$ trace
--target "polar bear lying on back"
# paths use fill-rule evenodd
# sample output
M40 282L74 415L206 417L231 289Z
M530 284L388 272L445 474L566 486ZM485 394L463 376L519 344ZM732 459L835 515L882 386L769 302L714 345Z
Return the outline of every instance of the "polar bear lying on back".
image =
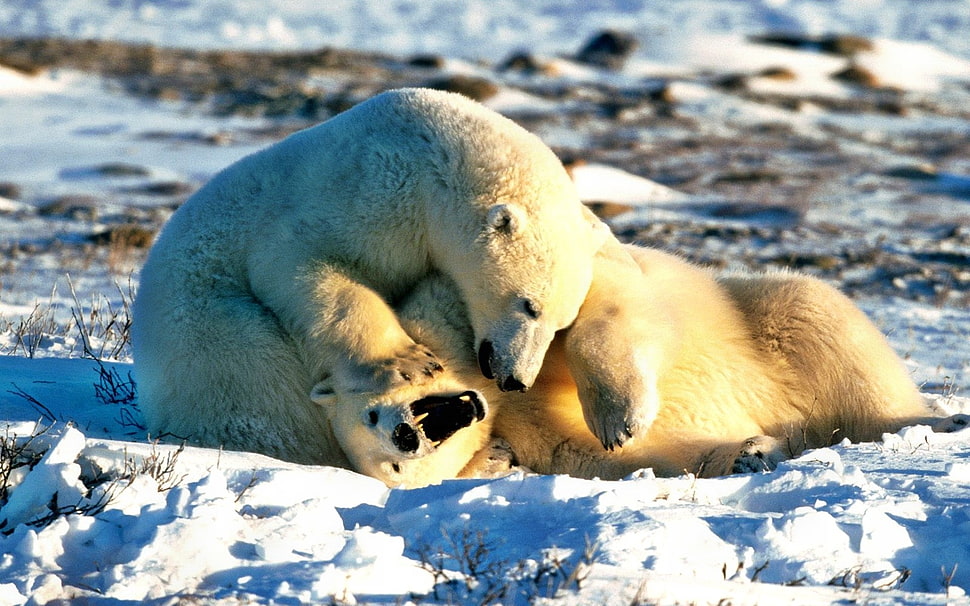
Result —
M473 333L461 322L460 299L445 279L434 278L423 285L398 309L402 323L421 342L433 343L440 354L450 357L446 374L455 389L476 389L490 403L492 435L505 440L518 463L537 472L614 479L649 466L660 476L689 472L707 476L773 468L780 461L807 448L829 445L845 438L864 442L911 424L928 423L941 432L966 427L965 414L945 419L931 417L906 371L881 334L846 297L817 279L788 272L716 276L665 252L610 242L597 254L592 287L575 323L554 340L535 385L526 393L502 393L480 379L467 349ZM489 448L476 451L445 441L416 455L378 446L386 441L367 428L358 437L383 464L382 480L416 486L444 478L445 462L465 475L480 475L489 462ZM360 399L349 407L365 417L369 401ZM485 430L475 426L458 434L464 440Z
M331 417L344 414L312 404L310 393L356 394L416 390L423 384L438 386L443 365L434 352L405 333L390 306L429 275L441 273L456 283L474 338L467 353L501 390L523 390L533 383L554 333L573 322L591 282L593 256L606 232L584 209L560 161L538 138L497 114L456 94L411 88L382 94L324 123L294 135L227 168L189 199L164 227L142 271L132 330L140 399L151 433L179 436L198 444L252 450L294 461L360 467L350 435L335 434ZM381 422L403 426L418 413L406 407L385 415ZM463 415L484 418L482 404L463 400Z

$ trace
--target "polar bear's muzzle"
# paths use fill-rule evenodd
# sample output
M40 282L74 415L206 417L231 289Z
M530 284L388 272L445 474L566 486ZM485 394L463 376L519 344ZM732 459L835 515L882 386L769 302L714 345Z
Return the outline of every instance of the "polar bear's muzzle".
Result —
M495 355L493 343L489 340L484 340L479 347L478 352L478 361L480 369L484 377L492 380L496 379L496 374L494 370L495 364ZM518 391L525 392L528 388L520 379L511 374L499 379L497 383L500 390L505 392L514 391Z
M422 435L432 446L436 446L459 431L486 417L487 409L484 399L477 391L466 391L456 395L438 395L424 397L410 404L413 421L399 423L394 429L391 435L391 440L395 447L403 453L410 454L416 453L421 447Z

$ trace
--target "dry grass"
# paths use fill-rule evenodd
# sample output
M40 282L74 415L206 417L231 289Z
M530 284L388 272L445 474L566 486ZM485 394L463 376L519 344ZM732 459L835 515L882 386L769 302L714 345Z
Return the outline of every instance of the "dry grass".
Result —
M459 533L451 535L442 529L444 542L441 546L423 545L418 554L422 567L433 575L435 583L433 595L436 601L448 604L499 604L522 597L530 604L542 599L553 599L581 589L592 570L599 546L587 537L584 549L563 557L562 551L554 548L547 551L541 561L528 560L512 563L495 557L496 545L490 541L485 531L474 531L467 527Z
M114 284L119 295L115 303L103 293L92 297L89 303L83 305L77 294L69 275L68 282L71 293L72 305L68 311L69 319L63 319L65 314L58 302L55 288L46 303L37 303L29 314L15 319L8 319L0 316L0 334L7 333L10 337L6 346L0 343L0 355L19 355L32 359L44 348L57 341L79 347L81 351L70 351L71 356L76 354L98 360L120 360L130 357L130 331L132 320L131 308L134 297L134 286L130 275L126 285Z

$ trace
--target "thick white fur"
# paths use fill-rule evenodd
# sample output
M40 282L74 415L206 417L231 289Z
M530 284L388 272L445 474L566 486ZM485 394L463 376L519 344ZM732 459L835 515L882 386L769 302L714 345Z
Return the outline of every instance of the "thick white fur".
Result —
M394 446L391 436L394 427L402 422L418 426L408 404L428 395L452 395L471 390L491 389L501 394L493 383L478 373L472 350L474 337L467 320L466 309L451 282L439 277L432 277L423 281L417 292L406 300L401 308L401 325L417 341L440 353L445 370L422 384L400 383L381 393L336 393L327 389L326 380L317 385L312 395L315 402L326 409L341 412L331 416L331 423L349 446L345 450L350 460L350 468L381 480L390 486L418 487L463 475L478 475L488 472L488 454L496 408L489 405L485 419L461 430L437 445L432 444L419 430L420 447L407 455ZM378 423L373 425L367 421L371 412L379 412ZM477 453L481 453L471 470L465 470Z
M967 418L932 419L906 371L881 334L846 297L817 279L788 272L717 276L664 252L612 242L597 255L593 285L575 324L554 341L535 385L525 394L499 392L489 385L476 385L488 397L494 417L493 435L508 442L519 463L538 472L615 479L649 466L662 476L688 472L709 476L774 467L777 462L810 447L826 446L842 439L873 440L907 425L929 421L942 431L965 427ZM447 299L439 290L433 298L418 290L409 308L401 309L402 320L422 305L433 309ZM466 359L464 367L454 361L448 369L476 382L473 360ZM434 318L423 311L425 322Z
M456 94L417 89L384 93L322 124L296 134L225 169L178 210L161 233L143 269L134 312L133 339L141 401L151 432L187 438L198 444L253 450L294 461L353 466L346 450L367 448L353 432L335 434L332 419L358 419L368 404L392 389L443 389L439 358L405 332L390 307L417 282L439 272L456 282L474 338L460 354L474 357L473 348L490 343L486 361L500 386L531 385L555 332L573 322L591 281L593 253L604 237L602 228L588 218L560 161L544 144L512 122ZM342 406L317 406L309 398L312 389L318 402L343 402Z

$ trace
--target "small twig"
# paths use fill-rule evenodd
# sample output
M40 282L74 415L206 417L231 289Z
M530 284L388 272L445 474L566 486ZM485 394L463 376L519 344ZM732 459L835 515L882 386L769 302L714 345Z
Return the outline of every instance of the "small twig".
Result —
M958 563L954 563L952 568L948 573L945 567L941 566L942 580L942 584L944 589L944 593L948 598L950 595L950 589L957 571Z
M766 560L765 562L754 570L751 578L751 582L757 582L761 574L770 564L770 560Z
M233 502L238 503L249 489L256 485L257 481L257 471L258 470L254 469L250 478L248 482L237 495Z

